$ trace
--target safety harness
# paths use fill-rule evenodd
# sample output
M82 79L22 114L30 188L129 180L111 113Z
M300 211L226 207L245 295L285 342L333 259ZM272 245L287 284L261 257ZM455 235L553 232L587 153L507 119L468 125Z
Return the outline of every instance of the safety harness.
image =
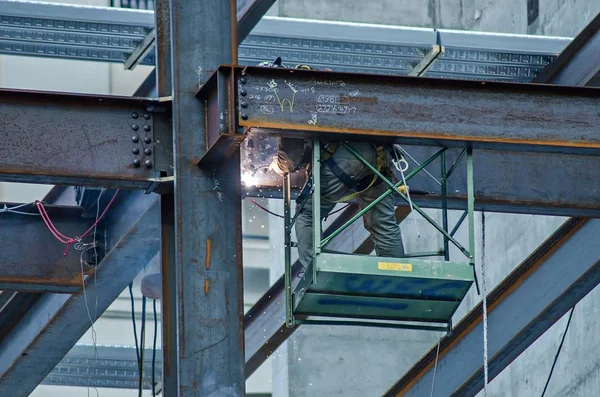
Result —
M368 176L356 181L351 177L337 164L333 158L334 154L341 144L335 141L324 144L321 153L321 164L327 166L346 187L351 190L355 190L355 192L338 200L327 200L331 202L345 202L353 199L360 194L375 186L379 185L382 182L375 173L372 177ZM375 169L383 174L383 170L387 168L387 164L384 147L373 144L373 146L377 153Z

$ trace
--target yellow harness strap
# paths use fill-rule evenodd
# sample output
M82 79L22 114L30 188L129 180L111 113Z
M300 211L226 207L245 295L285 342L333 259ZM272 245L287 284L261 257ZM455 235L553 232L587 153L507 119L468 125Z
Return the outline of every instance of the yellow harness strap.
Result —
M364 189L360 191L355 192L343 197L338 200L332 200L322 199L329 202L336 203L340 203L349 201L373 187L378 178L379 177L374 173L373 178L368 186ZM377 171L381 172L387 166L385 152L383 146L379 146L373 145L376 150L377 155L376 158L376 167ZM334 142L329 144L323 149L321 154L321 158L323 162L328 160L335 152L339 146L339 142Z

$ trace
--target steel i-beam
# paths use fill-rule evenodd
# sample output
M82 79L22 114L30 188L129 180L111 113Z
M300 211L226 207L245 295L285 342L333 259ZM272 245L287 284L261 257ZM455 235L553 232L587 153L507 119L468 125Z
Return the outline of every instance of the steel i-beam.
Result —
M215 394L243 395L245 390L243 351L244 341L242 320L243 316L242 253L241 246L241 208L239 154L232 157L226 166L207 175L196 166L196 158L204 152L207 133L204 121L207 110L195 97L194 93L221 63L237 62L236 24L234 2L218 0L171 0L171 56L173 101L174 188L174 224L170 232L174 235L175 280L171 280L170 288L177 292L178 359L177 396L182 397Z
M165 118L169 128L168 114L162 104L143 98L138 98L23 91L2 89L0 93L0 134L2 141L0 148L0 180L4 181L145 189L157 182L154 166L154 154L156 147L164 144L155 140L155 124Z

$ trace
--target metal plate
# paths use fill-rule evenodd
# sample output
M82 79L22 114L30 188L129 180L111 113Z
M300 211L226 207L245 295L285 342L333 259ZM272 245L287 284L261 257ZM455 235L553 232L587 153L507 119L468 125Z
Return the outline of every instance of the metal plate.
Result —
M324 253L317 256L315 260L317 268L317 284L312 284L312 263L296 288L294 294L295 315L322 315L367 318L383 318L407 321L448 321L468 291L473 281L472 267L467 263L392 258L370 256L331 254Z
M312 267L307 270L305 278L300 282L299 287L313 292L334 293L368 296L380 296L448 300L461 301L473 282L473 274L471 266L467 263L409 259L388 258L371 256L332 254L323 253L317 256L316 260L318 272L316 285L311 285Z
M455 302L377 297L352 296L314 293L307 293L295 308L295 315L302 315L340 317L405 321L437 322L444 323L449 321L460 303Z

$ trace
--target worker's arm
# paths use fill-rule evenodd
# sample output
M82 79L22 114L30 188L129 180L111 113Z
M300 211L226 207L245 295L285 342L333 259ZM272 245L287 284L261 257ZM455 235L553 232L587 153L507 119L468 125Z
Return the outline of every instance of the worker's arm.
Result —
M310 147L306 145L304 140L295 138L286 138L282 137L278 139L278 155L273 160L269 168L281 175L296 171L301 166L310 162L310 153L311 155Z

